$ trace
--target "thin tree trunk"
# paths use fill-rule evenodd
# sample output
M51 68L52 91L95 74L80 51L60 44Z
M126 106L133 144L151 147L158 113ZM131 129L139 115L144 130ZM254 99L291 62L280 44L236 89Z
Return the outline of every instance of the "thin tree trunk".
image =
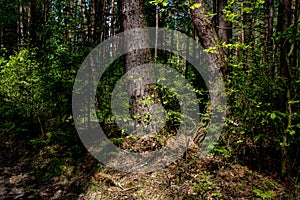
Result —
M36 0L34 0L31 2L30 13L30 37L32 45L34 45L34 47L37 42L37 16L38 18L37 13L37 5Z
M93 39L92 42L95 43L96 43L96 31L97 27L96 20L96 8L97 10L96 6L97 6L96 0L92 0L91 7L91 23L92 27L91 30L91 34Z
M118 10L118 19L119 27L118 25L119 29L119 32L123 32L124 28L123 27L122 18L123 20L122 15L122 0L117 0Z
M51 11L50 8L51 1L49 0L43 0L43 9L42 18L43 24L47 25L48 24L48 20L50 12ZM46 40L49 38L47 38L48 36L43 33L42 42L41 41L41 46L43 49L46 45Z
M23 11L24 11L23 9L22 2L19 2L19 22L18 31L19 35L18 37L19 45L22 46L24 45L24 37L23 30L24 32L23 21Z
M289 53L291 49L291 45L287 38L282 37L279 43L280 49L280 77L286 82L285 87L285 96L283 95L281 102L280 108L281 112L287 114L287 118L285 122L284 132L282 137L281 154L281 177L285 177L287 173L287 151L288 131L291 121L290 119L291 111L289 107L290 93L290 62ZM291 24L291 0L279 0L278 20L278 24L277 31L283 33L287 31Z
M81 8L82 20L81 24L82 22L81 26L82 32L83 44L86 44L88 37L87 39L88 31L87 17L86 14L86 0L81 0Z
M107 34L108 32L106 27L107 27L106 21L107 21L106 19L107 15L106 11L107 7L107 0L104 0L103 3L103 9L102 18L101 23L102 21L102 27L101 34L102 34L101 38L101 42L105 40L106 38L107 40Z
M274 8L273 10L274 4L274 0L268 0L266 4L266 7L267 11L266 15L267 23L266 21L267 26L266 31L266 45L265 58L265 62L270 63L270 74L271 78L275 78L275 73L274 54L274 45L272 40L274 24Z
M227 0L219 0L218 3L218 35L221 41L227 44L231 43L232 35L232 23L226 20L226 16L223 10L224 10L227 4ZM229 50L228 48L224 48L224 51L227 56L229 55Z
M91 5L90 1L86 1L85 4L86 17L87 23L87 42L89 45L92 41L92 34L91 36L92 30L91 30L92 28L91 23L92 25L91 16Z
M251 40L251 23L252 19L250 14L245 12L242 12L242 20L243 24L242 33L242 42L245 44L249 44L249 43ZM242 7L246 9L247 8L251 7L251 5L252 4L244 2L246 3L243 3Z
M115 6L115 2L116 1L112 0L111 5L111 27L110 34L111 36L115 35L115 16L114 18L115 12L114 13Z
M156 33L155 48L155 59L157 59L157 54L158 40L158 27L159 23L158 25L159 21L159 18L158 5L156 5Z
M251 36L252 32L251 31L253 23L253 18L252 14L246 12L242 12L242 43L246 45L249 45L251 41ZM242 61L245 63L247 63L247 60L251 59L249 57L250 53L248 53L248 50L242 50L241 52L244 60ZM242 6L242 7L246 9L247 8L251 8L251 3L245 2L244 2Z
M267 6L268 12L268 24L267 35L267 39L266 41L269 48L270 49L272 49L273 45L273 43L271 39L273 35L273 30L274 26L273 28L274 21L273 23L274 17L274 0L268 0Z

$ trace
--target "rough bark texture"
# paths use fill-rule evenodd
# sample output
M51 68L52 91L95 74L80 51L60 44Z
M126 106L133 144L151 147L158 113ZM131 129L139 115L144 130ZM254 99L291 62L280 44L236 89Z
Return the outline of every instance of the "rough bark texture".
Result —
M226 56L224 51L222 47L218 44L220 40L218 36L213 23L209 19L205 9L205 0L197 0L193 3L199 3L200 7L193 10L192 11L193 22L196 30L197 30L198 36L204 48L208 49L212 48L216 50L216 52L210 53L208 55L210 60L209 69L209 75L210 83L209 88L210 92L215 92L220 91L221 84L217 81L219 77L218 77L221 71L224 80L228 74L228 69L226 61ZM216 93L210 96L210 101L212 102L213 106L218 105L222 105L222 103L218 97L220 94ZM200 142L204 139L205 135L201 130L194 139L195 144L196 143ZM209 109L213 109L210 106Z
M147 63L151 63L151 54L150 49L144 49L134 50L137 45L142 47L147 46L148 39L149 39L147 35L140 35L140 37L133 40L129 35L125 42L128 52L126 56L126 72L131 71L136 80L141 77L142 81L133 81L130 83L129 90L131 97L130 105L131 107L131 113L134 120L135 126L135 130L138 134L138 130L146 128L149 124L149 112L150 110L149 105L142 102L143 101L150 97L153 92L151 85L145 85L144 82L153 80L154 72L150 72L145 76L141 74L145 73L135 69L137 67ZM125 31L137 28L146 28L147 26L146 16L145 15L143 1L141 0L126 0L122 2L123 25L124 31Z
M218 53L209 53L210 61L215 64L214 65L214 66L219 68L221 71L224 77L226 77L228 73L228 70L226 60L226 56L224 51L220 45L217 45L219 39L216 31L206 12L205 7L205 1L203 0L197 0L193 3L198 3L202 6L193 10L192 11L193 22L197 31L199 37L201 41L202 45L205 49L211 48L215 48L217 52Z

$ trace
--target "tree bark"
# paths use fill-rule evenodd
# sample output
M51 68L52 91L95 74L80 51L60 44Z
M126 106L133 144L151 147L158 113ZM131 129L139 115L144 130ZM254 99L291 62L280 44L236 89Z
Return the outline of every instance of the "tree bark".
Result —
M110 34L111 36L115 35L115 10L114 12L115 8L115 1L113 0L111 2L111 27Z
M280 108L281 112L287 114L287 118L284 123L285 123L285 129L282 137L281 152L281 175L284 179L287 173L287 154L288 130L291 123L290 117L291 115L291 111L289 106L290 94L290 60L289 53L291 49L291 44L287 37L282 37L279 42L280 52L280 76L285 82L285 95L282 96ZM284 33L288 31L288 29L291 25L291 21L292 17L291 12L291 0L279 0L278 20L278 24L277 31L280 33Z
M146 77L141 77L141 72L135 69L137 67L147 63L151 63L151 54L150 49L141 49L137 50L129 51L126 56L126 60L125 64L126 72L131 71L135 79L142 78L142 81L135 81L133 80L130 84L129 88L129 92L131 96L130 104L131 108L131 114L134 121L134 128L138 135L139 134L139 130L147 128L149 124L147 120L149 117L149 113L150 109L148 104L143 102L144 101L153 94L153 88L149 85L144 85L143 81L148 80L153 80L154 72L150 71ZM125 31L137 28L147 28L147 23L142 0L124 0L122 3L123 25L124 31ZM129 37L125 42L128 50L135 46L137 40L141 46L147 46L147 38L143 38L146 36L140 35L141 38L137 38L133 41Z
M156 17L155 16L156 20L156 33L155 48L155 59L157 59L157 54L158 40L158 32L159 22L159 18L158 5L156 5L156 15L155 13Z
M252 20L252 14L246 12L242 12L242 20L243 24L242 31L242 43L247 44L249 44L251 40L251 36ZM244 2L242 6L242 7L246 9L246 8L250 8L252 7L251 3L245 2ZM243 51L243 55L244 54L247 52Z
M210 48L214 48L217 52L218 53L209 53L210 62L215 63L215 67L218 67L222 73L222 74L224 78L229 74L228 69L226 61L226 57L225 53L223 49L218 43L219 39L216 31L213 24L207 16L207 14L205 8L205 1L203 0L195 0L194 3L199 3L201 6L198 8L192 10L193 23L200 39L203 47L206 49Z
M218 3L217 9L218 13L218 35L221 41L227 44L231 43L232 35L232 23L226 20L226 16L224 12L222 11L224 10L226 5L227 5L227 0L219 0ZM224 51L227 56L229 55L229 50L228 48L224 48Z
M266 45L265 58L265 62L270 63L270 76L271 78L275 78L275 66L274 61L276 56L274 54L274 45L272 40L274 25L274 0L268 0L266 3L266 11L267 9L266 16L266 35L265 39Z

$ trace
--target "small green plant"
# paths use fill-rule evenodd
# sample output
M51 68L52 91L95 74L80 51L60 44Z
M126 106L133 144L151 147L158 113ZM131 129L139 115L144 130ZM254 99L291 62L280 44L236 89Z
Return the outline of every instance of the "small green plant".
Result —
M130 135L126 137L133 140L135 140L137 139L137 136L135 135Z
M252 192L258 197L262 198L263 200L266 199L272 199L274 198L274 194L270 192L267 191L265 192L259 189L254 189Z
M211 191L212 191L215 186L215 184L214 183L210 181L210 179L212 176L209 172L205 171L199 173L199 177L197 182L193 182L193 191L202 196L203 195Z
M212 192L212 197L222 197L221 191L219 190L215 190L217 191Z
M189 159L189 164L192 168L196 168L197 166L197 159L199 159L195 156L191 156L193 157Z
M113 144L118 145L122 143L123 141L124 143L124 138L112 138L111 140Z
M213 150L213 152L212 150L213 155L219 155L225 158L230 158L231 156L231 152L229 151L224 147L216 145Z

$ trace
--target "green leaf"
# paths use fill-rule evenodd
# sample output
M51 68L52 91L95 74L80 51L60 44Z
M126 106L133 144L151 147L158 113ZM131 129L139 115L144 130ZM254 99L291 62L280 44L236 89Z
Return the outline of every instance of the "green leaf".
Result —
M166 0L162 2L162 4L165 8L168 4L168 0L167 2Z
M204 52L216 54L218 54L218 50L217 52L216 47L209 47L209 48L204 50Z
M207 16L209 17L213 17L217 15L217 13L215 13L207 12Z
M296 134L295 130L290 130L288 131L291 136L292 136Z
M192 5L191 4L190 9L194 10L194 9L202 7L201 6L201 4L200 3L196 3Z
M270 117L273 121L276 117L276 114L275 113L271 113L270 116Z

